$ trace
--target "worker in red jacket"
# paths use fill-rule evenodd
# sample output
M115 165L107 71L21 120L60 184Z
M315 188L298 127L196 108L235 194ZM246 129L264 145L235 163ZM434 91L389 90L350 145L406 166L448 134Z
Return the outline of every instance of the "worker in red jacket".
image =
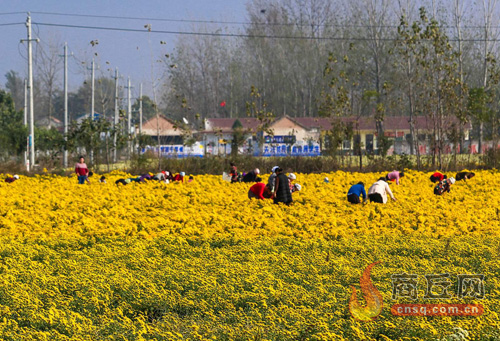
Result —
M184 180L185 172L179 172L181 173L177 174L174 176L172 181L177 181L184 182Z
M439 182L445 179L447 179L447 176L437 171L435 173L430 176L430 181L434 183Z
M272 193L271 190L268 185L260 182L251 186L248 192L248 198L250 199L254 198L259 199L264 199L271 198Z
M75 172L77 175L79 184L85 184L85 181L88 181L89 170L86 164L83 156L81 156L78 163L76 163L75 168Z
M8 177L4 180L6 181L4 182L11 183L19 179L19 175L15 175L12 177Z

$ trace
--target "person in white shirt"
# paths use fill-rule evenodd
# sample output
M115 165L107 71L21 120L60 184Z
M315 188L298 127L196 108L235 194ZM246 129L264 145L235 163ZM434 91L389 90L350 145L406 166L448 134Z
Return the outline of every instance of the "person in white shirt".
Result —
M168 176L171 174L167 171L161 171L161 172L153 176L153 180L164 181L166 181Z
M390 194L389 195L393 201L397 201L393 194L389 186L384 177L382 177L369 188L368 193L368 198L369 198L371 202L383 203L387 203L387 194Z

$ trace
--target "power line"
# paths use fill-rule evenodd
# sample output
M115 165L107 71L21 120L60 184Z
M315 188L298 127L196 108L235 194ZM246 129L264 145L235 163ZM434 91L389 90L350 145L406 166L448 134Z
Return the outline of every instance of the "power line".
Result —
M152 18L144 17L134 17L120 16L100 15L79 14L69 13L46 12L30 12L32 13L45 15L66 16L82 17L99 18L114 19L127 20L140 20L151 21L170 22L193 23L223 24L228 25L254 25L277 26L312 26L308 24L288 23L272 23L250 22L224 21L205 20L183 19ZM317 26L346 27L342 24L317 24L313 26ZM375 26L357 25L349 25L349 27L375 27ZM398 27L396 26L391 26L377 26L378 27Z
M22 14L27 14L27 12L2 12L4 13L0 13L0 15L7 15Z
M33 22L34 25L72 28L89 29L113 31L133 32L144 33L169 34L184 35L205 36L228 37L274 39L306 40L354 41L371 41L375 39L366 37L324 37L304 36L258 35L245 34L227 33L194 32L178 31L152 30L110 27L92 26L76 25L60 24L51 23ZM485 42L483 41L494 42L499 41L500 39L457 39L454 38L447 40L451 42L457 41L468 42ZM379 41L397 41L397 38L378 38Z
M25 25L25 23L23 22L21 23L8 23L0 24L0 26L5 26L20 25Z
M365 25L335 24L331 23L325 24L313 24L309 23L305 24L295 23L279 23L257 22L220 21L212 20L177 19L165 18L137 17L121 16L101 15L83 14L69 13L53 12L35 11L30 13L45 15L64 16L111 19L128 20L144 20L149 21L170 22L193 23L223 24L230 25L247 25L270 26L285 26L308 27L312 26L317 27L337 27L344 28L348 27L353 28L398 28L398 25ZM470 26L466 25L459 28L464 29L480 29L485 27L483 26ZM443 25L441 28L456 29L456 26L448 25ZM500 29L500 26L491 26L491 28ZM13 12L16 13L26 13L24 12Z
M20 42L18 44L18 50L19 54L21 57L22 58L26 61L28 60L26 56L24 56L20 48L20 46L24 43Z
M173 31L159 30L150 30L125 28L109 27L75 25L59 24L35 22L32 24L43 26L49 26L73 28L90 29L114 31L136 32L143 33L171 34L184 35L208 36L227 37L254 38L288 39L301 40L374 40L370 38L356 37L351 38L335 37L322 37L300 36L291 36L269 35L256 35L232 33L221 33L199 32ZM393 38L381 38L378 40L386 40L393 41Z
M101 18L111 19L132 20L145 20L150 21L173 22L196 23L226 24L237 25L247 25L252 23L245 22L223 21L199 20L177 19L156 18L140 17L117 16L103 15L76 14L72 13L45 12L30 12L32 13L45 15L66 16L82 17Z

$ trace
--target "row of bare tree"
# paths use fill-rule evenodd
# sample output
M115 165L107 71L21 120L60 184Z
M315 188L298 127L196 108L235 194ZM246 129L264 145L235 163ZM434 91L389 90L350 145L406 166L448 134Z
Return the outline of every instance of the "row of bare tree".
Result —
M383 131L383 115L406 114L414 130L414 116L427 115L434 121L435 133L432 142L439 152L445 138L463 141L461 128L449 129L450 117L455 117L462 123L472 120L475 128L474 133L482 148L483 140L496 138L498 127L498 69L496 61L499 51L497 41L500 30L498 22L500 8L496 0L482 0L475 2L460 0L425 1L405 0L392 1L388 0L251 0L247 6L249 22L245 26L216 27L209 25L194 27L199 33L223 33L240 34L238 38L211 34L179 37L174 55L170 56L169 78L163 100L170 113L177 116L208 117L242 117L247 113L247 104L252 101L249 89L252 85L259 90L260 96L257 100L277 115L303 116L332 115L377 115L379 131ZM418 155L418 132L412 132L411 151ZM339 90L345 97L328 104L328 94L337 96Z
M378 135L383 136L384 116L407 114L412 128L411 151L419 156L418 135L414 123L416 116L428 116L435 126L431 143L439 160L445 139L453 140L456 145L463 143L463 122L474 122L474 136L479 142L481 151L484 140L498 140L499 76L497 63L500 8L497 0L479 0L475 2L464 0L250 0L247 4L247 23L205 24L192 27L196 34L179 36L173 53L162 56L165 74L158 106L149 99L144 112L146 117L155 115L157 106L166 115L175 119L187 118L189 122L199 122L206 117L241 117L251 113L250 107L265 108L276 115L303 116L376 116ZM39 117L62 117L61 62L59 43L38 49L35 63L37 72L36 103ZM96 110L110 116L114 107L114 79L103 74L97 81ZM89 84L84 83L77 92L70 94L70 115L75 116L89 111ZM19 110L24 100L20 77L13 71L7 74L7 86ZM450 122L460 122L453 128Z

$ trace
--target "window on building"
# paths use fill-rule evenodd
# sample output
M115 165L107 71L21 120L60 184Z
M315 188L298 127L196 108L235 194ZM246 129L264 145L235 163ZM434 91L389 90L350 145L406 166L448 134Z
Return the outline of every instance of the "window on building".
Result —
M374 135L372 134L367 134L366 137L366 150L369 151L373 151L374 149Z
M355 134L353 139L354 141L354 149L355 155L359 155L359 153L361 150L361 136L359 134Z

